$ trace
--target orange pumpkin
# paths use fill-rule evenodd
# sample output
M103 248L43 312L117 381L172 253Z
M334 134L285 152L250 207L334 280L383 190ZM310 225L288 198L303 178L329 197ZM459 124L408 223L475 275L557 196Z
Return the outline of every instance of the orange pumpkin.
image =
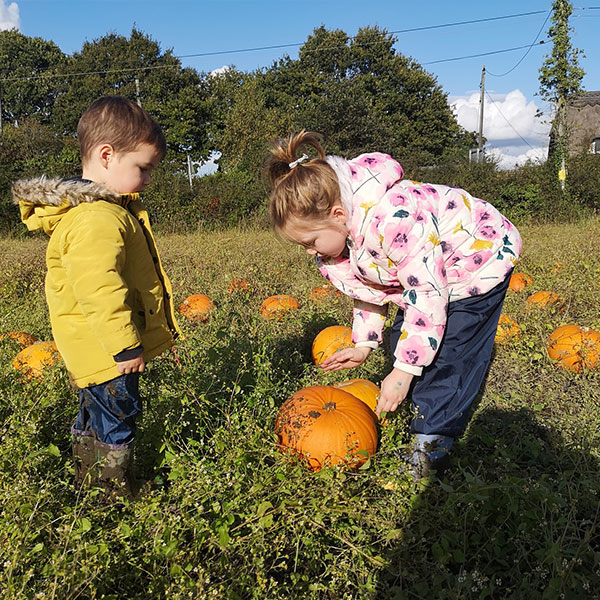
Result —
M33 344L39 340L32 335L28 333L17 331L10 331L5 333L0 334L0 340L8 338L16 342L21 348L25 348Z
M529 296L526 301L529 306L536 305L542 307L546 307L560 303L561 301L560 297L553 291L544 290L533 293Z
M299 304L295 297L287 295L274 295L267 298L263 303L261 307L261 316L264 318L276 318L274 319L282 318L287 311L299 309Z
M380 388L374 383L365 379L352 379L346 381L334 384L334 387L350 393L366 404L371 410L375 411L380 394Z
M44 369L57 363L61 358L60 354L54 341L39 341L27 347L17 354L13 360L13 364L14 368L22 372L28 379L41 377Z
M244 279L233 279L230 283L228 290L229 294L242 291L250 291L250 285L248 281Z
M548 340L548 354L550 358L556 361L559 367L570 371L581 372L585 369L593 369L599 366L600 338L600 332L587 328L583 328L578 325L571 324L559 327L553 331Z
M214 310L215 306L212 301L207 295L201 294L192 294L183 300L178 309L179 314L190 320L195 321L206 322L208 319L211 311Z
M519 292L521 291L533 283L532 277L524 273L513 273L510 279L509 284L509 288L513 291Z
M375 414L362 401L345 391L329 386L313 386L299 390L286 400L279 410L275 424L279 448L298 458L312 471L319 471L323 466L342 465L355 468L363 464L376 450L378 441L377 422Z
M341 292L328 284L324 285L313 288L309 295L310 299L316 302L324 301L331 296L341 296Z
M499 320L498 326L495 338L495 343L503 343L508 341L513 338L519 338L521 334L521 330L517 322L513 319L501 313Z
M352 331L350 327L335 325L323 329L314 339L312 347L312 357L315 365L319 365L328 358L338 351L348 347L353 347L352 338Z

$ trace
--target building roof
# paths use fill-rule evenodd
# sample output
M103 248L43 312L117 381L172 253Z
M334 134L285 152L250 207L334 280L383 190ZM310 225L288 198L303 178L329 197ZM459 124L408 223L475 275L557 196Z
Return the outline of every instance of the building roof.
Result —
M600 105L600 91L588 91L590 92L585 92L579 95L573 99L572 104L573 106L580 107L588 105L593 106Z

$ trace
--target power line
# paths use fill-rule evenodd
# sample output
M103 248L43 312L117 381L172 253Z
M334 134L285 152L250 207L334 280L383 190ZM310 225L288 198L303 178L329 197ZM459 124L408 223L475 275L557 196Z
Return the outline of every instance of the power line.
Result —
M492 72L487 71L488 74L495 77L503 77L507 75L516 69L521 63L529 53L537 41L553 11L548 11L548 13L545 20L537 34L534 40L525 53L517 63L510 69L504 73L499 75L491 73Z
M35 75L23 77L1 78L0 82L31 80L47 78L72 77L99 74L140 71L178 67L180 65L158 65L152 66L83 72L43 75ZM416 32L472 24L495 21L545 13L545 10L540 10L486 18L456 22L398 30L387 32L391 34L398 34ZM175 56L176 59L203 57L278 49L303 46L304 43L285 44L219 51L198 53ZM421 64L426 65L477 57L523 49L527 46L513 48L492 52L440 60ZM347 46L332 46L321 48L315 51L332 51ZM372 44L360 44L361 47ZM348 39L354 40L356 36ZM380 42L372 42L375 44Z
M472 24L533 15L547 12L542 10L495 17L434 25L390 31L389 34L398 34L416 32ZM303 43L294 43L243 49L200 53L178 56L182 58L201 57L235 53L287 48L292 47L298 47L303 45ZM328 48L320 48L319 51L341 48L341 45ZM349 39L355 39L354 36Z
M491 97L487 91L485 93L486 95L495 107L498 112L503 118L511 128L523 142L533 150L535 150L528 141L524 139L521 135L513 126L510 122L504 115L495 102Z
M446 62L461 60L486 56L503 53L514 51L530 47L528 44L523 46L515 47L502 50L493 51L459 57L450 58L427 62L425 63L421 63L423 66L428 65L441 63ZM546 42L543 40L539 42L539 46Z

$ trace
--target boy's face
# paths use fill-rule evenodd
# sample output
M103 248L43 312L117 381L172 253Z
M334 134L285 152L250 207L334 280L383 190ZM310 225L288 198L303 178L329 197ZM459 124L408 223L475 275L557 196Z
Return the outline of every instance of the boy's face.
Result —
M133 151L116 153L113 151L108 158L106 168L103 179L103 183L114 192L121 194L133 193L143 191L150 181L151 172L161 160L162 156L155 146L147 143L142 143Z

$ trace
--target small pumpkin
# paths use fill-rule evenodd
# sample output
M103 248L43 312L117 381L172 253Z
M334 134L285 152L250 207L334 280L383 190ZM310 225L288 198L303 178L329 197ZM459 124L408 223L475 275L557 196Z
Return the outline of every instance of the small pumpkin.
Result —
M501 314L499 320L498 326L495 338L495 343L503 343L507 342L511 339L519 338L521 334L521 329L516 321L507 315Z
M28 333L19 331L10 331L5 333L0 334L0 340L8 338L16 342L21 348L25 348L37 342L38 338Z
M519 292L521 291L533 283L533 278L527 274L517 272L512 274L509 283L509 287L512 291Z
M209 318L210 313L215 309L215 306L211 299L206 295L202 294L192 294L183 300L178 309L179 314L188 319L194 321L206 322Z
M365 403L346 391L330 386L313 386L299 390L286 400L279 410L275 424L275 429L280 449L293 455L306 465L311 471L317 471L326 466L341 465L353 468L360 467L376 450L378 441L377 418Z
M555 292L546 290L542 290L534 293L529 296L526 301L528 305L532 306L547 307L551 306L555 306L561 303L561 299Z
M315 365L319 365L325 360L340 350L353 346L352 339L352 332L351 328L345 326L336 325L327 327L317 334L313 341L312 348L312 357Z
M13 360L13 366L29 379L34 378L40 378L45 368L55 365L61 358L60 354L54 341L39 341L21 350Z
M380 395L380 388L374 383L365 379L353 379L334 384L334 388L341 389L352 394L367 405L371 410L375 411Z
M236 292L243 292L250 291L250 285L248 281L244 279L237 278L232 280L229 285L228 294L232 294Z
M296 298L291 296L281 294L283 295L273 295L264 300L260 310L262 318L273 318L275 319L282 318L286 312L299 309L299 304Z
M318 286L312 289L309 295L310 299L316 302L321 302L327 299L332 296L341 296L341 292L335 288L330 285L326 285Z
M551 359L556 361L558 367L575 372L581 372L585 369L593 369L599 367L600 337L600 332L573 324L560 326L552 332L548 341L548 354Z

